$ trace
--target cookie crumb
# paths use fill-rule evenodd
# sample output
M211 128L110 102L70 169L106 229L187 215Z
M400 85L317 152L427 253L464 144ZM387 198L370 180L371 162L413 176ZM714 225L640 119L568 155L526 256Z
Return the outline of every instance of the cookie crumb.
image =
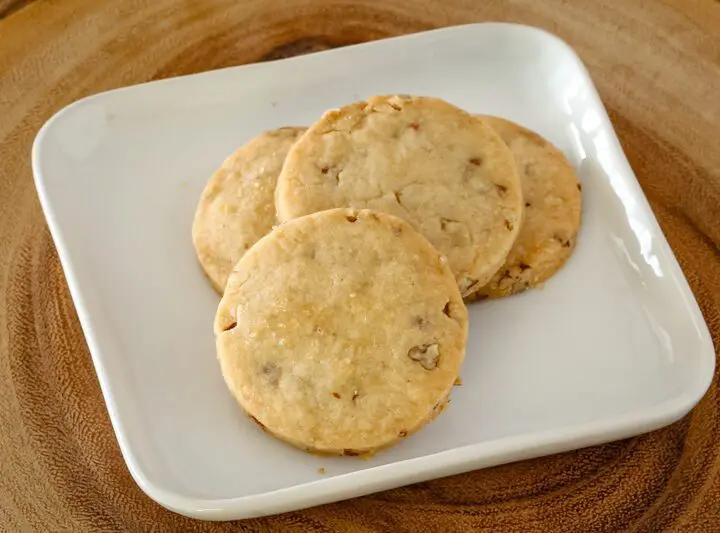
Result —
M327 472L326 471L325 468L321 467L320 466L317 470L318 474L323 475Z

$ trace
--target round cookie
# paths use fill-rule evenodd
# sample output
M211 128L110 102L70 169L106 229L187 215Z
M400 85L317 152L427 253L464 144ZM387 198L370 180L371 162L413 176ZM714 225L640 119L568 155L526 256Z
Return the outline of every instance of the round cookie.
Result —
M503 263L514 241L520 226L523 207L521 189L512 155L494 130L481 120L437 98L401 96L377 96L324 114L298 141L289 152L278 181L276 204L280 221L335 207L366 208L399 216L408 222L446 256L464 296L486 283Z
M231 274L214 322L217 350L225 382L245 412L268 432L295 446L315 453L344 455L368 455L407 437L433 419L444 407L464 359L467 330L467 311L447 262L426 239L403 220L387 214L339 208L297 218L274 229L242 257Z
M276 221L274 195L277 179L288 150L306 128L286 127L265 132L243 146L225 160L221 168L212 175L203 192L196 211L192 231L193 243L202 268L215 290L222 293L231 270L246 250L271 230Z
M467 299L472 300L507 296L543 283L559 270L573 252L580 223L581 211L581 187L577 175L562 153L550 143L535 133L517 124L497 117L483 116L482 118L495 129L509 147L515 158L521 181L525 205L524 219L518 237L503 266L487 284Z

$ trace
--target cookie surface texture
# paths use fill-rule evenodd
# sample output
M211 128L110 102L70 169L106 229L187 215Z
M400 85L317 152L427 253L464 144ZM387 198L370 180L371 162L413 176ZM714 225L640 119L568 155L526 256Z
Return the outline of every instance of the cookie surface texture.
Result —
M395 216L363 210L335 209L291 220L272 231L242 257L230 277L215 319L216 346L223 376L234 397L249 416L271 434L295 446L318 454L368 455L404 439L433 419L444 407L464 359L467 330L467 311L446 260L411 226Z
M467 299L471 300L508 296L543 283L561 268L573 252L581 219L581 186L575 171L560 151L549 142L537 134L519 125L501 118L484 116L485 120L498 132L513 153L521 179L525 204L524 219L517 239L504 265L488 283Z
M234 265L251 246L271 230L276 220L274 194L278 175L289 149L305 128L287 127L268 131L250 141L225 160L221 168L212 175L203 192L196 211L192 231L193 243L202 268L215 290L222 293L229 275Z
M481 120L442 100L427 97L379 96L327 112L301 137L289 153L278 181L276 200L279 220L284 221L333 207L367 208L401 217L426 237L446 257L463 294L468 294L486 283L503 263L519 230L523 207L520 184L512 155L497 134Z

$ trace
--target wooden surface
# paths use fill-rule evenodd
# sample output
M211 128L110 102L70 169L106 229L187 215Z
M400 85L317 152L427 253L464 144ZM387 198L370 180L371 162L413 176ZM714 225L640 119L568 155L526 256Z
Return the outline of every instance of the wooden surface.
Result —
M621 442L424 483L355 500L269 518L228 524L205 524L174 515L150 501L132 481L120 455L59 263L36 198L29 161L31 142L42 123L58 109L83 96L119 86L460 23L488 20L516 20L554 31L576 48L593 76L633 166L708 321L716 346L720 340L720 4L716 1L582 1L364 0L202 1L180 0L35 0L0 0L0 531L197 531L203 530L386 531L718 531L720 527L720 398L716 380L698 407L686 418L663 430Z

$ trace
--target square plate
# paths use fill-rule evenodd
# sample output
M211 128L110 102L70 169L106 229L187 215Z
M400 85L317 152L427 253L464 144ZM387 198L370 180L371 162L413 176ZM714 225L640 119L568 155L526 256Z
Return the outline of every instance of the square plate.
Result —
M90 349L122 453L135 480L150 497L171 510L203 519L231 519L281 512L492 465L591 445L659 428L685 415L707 390L714 370L714 348L700 310L631 170L591 80L576 54L561 40L536 28L494 23L456 27L350 47L281 61L238 67L131 87L89 97L62 110L43 127L33 146L33 167L38 191ZM244 416L224 386L215 356L212 323L218 299L199 270L189 235L196 203L208 177L230 152L263 130L280 126L309 124L327 109L383 92L439 96L467 110L504 116L534 129L560 147L579 171L585 200L582 227L574 257L543 289L470 307L471 327L462 385L454 390L452 407L420 433L372 459L320 458L294 449L264 434Z

